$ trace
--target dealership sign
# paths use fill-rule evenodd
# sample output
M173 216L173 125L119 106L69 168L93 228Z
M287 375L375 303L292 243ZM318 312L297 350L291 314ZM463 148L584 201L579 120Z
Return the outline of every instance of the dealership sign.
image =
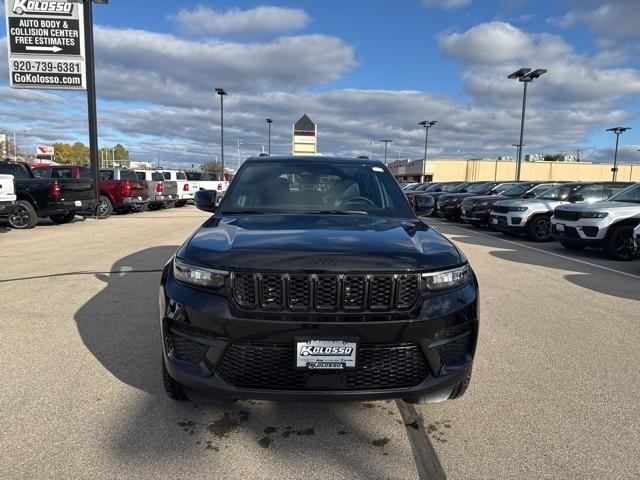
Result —
M83 4L63 1L5 0L11 86L15 88L35 88L86 90L86 82L84 52Z

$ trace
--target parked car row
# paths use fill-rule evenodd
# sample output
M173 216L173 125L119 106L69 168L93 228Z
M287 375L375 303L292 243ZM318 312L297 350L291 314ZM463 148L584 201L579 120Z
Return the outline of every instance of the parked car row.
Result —
M509 235L526 235L530 240L538 242L557 240L565 247L573 250L592 247L604 250L610 257L619 260L630 260L640 256L637 239L640 222L640 184L628 182L451 182L408 185L404 187L405 194L416 211L430 202L424 198L429 196L434 205L432 215L446 218L453 221L459 220L478 227L488 227Z
M181 207L192 201L196 191L209 189L216 190L218 199L224 195L229 182L216 181L204 174L197 180L190 180L184 171L172 170L153 171L107 168L99 170L99 200L96 199L90 169L84 166L64 165L34 165L6 160L0 162L0 217L6 217L11 227L17 229L28 229L36 226L39 218L50 218L54 223L62 224L71 222L76 215L97 217L103 219L114 213L123 214L163 208Z

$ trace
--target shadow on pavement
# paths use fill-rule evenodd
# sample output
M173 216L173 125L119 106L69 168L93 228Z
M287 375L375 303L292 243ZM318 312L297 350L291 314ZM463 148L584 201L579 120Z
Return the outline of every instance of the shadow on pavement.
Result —
M502 234L486 230L475 232L467 226L462 226L439 224L434 226L437 230L450 236L453 241L464 244L484 246L497 249L489 253L494 257L511 262L538 266L571 272L563 276L567 281L584 288L617 297L635 300L640 300L640 281L630 277L626 278L617 273L581 263L582 261L621 271L629 264L625 262L606 262L612 265L603 265L603 256L601 252L590 250L575 252L570 252L566 250L555 251L556 243L538 243L530 241L523 237L500 237ZM640 265L639 261L632 261L630 265ZM550 253L543 253L526 247L542 250ZM640 275L640 267L637 272L633 275ZM569 260L574 257L577 261ZM563 258L559 255L569 258Z
M233 472L232 478L262 478L259 461L247 455L253 450L278 459L268 463L271 469L286 468L290 470L281 472L283 478L318 477L323 466L330 466L349 478L386 478L397 469L388 462L412 456L406 445L404 425L393 402L357 403L285 403L253 401L240 401L220 406L172 401L165 394L161 379L161 348L158 314L158 293L160 273L143 272L152 269L160 269L176 250L177 246L164 246L146 249L120 259L112 266L110 274L95 274L106 286L76 312L75 319L79 333L85 345L100 363L120 381L150 395L136 396L136 402L123 407L121 419L110 434L109 447L126 464L150 465L167 462L169 458L185 463L199 455L218 455L217 461ZM224 478L222 467L216 478ZM392 425L396 435L389 435ZM232 459L238 463L226 466Z

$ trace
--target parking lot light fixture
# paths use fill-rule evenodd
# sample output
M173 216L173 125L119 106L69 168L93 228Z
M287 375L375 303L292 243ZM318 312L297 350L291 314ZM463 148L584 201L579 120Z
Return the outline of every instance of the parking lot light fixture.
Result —
M539 69L533 70L530 68L521 68L507 76L508 79L516 79L524 84L522 110L521 121L520 136L516 169L516 181L520 181L522 154L523 138L526 106L527 86L530 82L546 73L547 69Z
M393 142L393 140L391 139L382 139L379 141L385 144L384 157L384 164L387 165L387 158L388 144Z
M425 130L425 147L424 158L425 162L426 162L428 150L428 139L429 129L434 126L439 122L435 121L428 121L424 120L426 121L419 122L419 125L423 127Z
M221 146L221 159L222 179L225 180L225 170L224 147L224 105L223 100L224 96L229 94L222 88L215 88L215 92L220 96L220 124Z
M614 133L616 136L616 141L614 155L614 164L612 170L613 176L612 174L612 179L615 183L618 169L617 164L617 159L619 140L619 136L626 131L631 129L631 127L614 127L606 130L606 131Z

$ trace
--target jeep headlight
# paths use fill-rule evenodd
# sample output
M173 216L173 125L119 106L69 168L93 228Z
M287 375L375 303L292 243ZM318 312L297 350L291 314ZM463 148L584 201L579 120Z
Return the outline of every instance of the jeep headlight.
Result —
M599 219L604 218L608 216L608 212L582 212L581 215L582 218Z
M228 272L213 269L206 267L199 266L187 263L177 258L174 258L173 267L173 273L176 280L183 283L208 288L212 288L216 289L224 286L224 279L228 276Z
M510 206L509 211L516 212L523 212L529 209L527 208L529 207L524 207L520 206L522 207L511 207Z
M425 289L430 290L437 290L448 289L462 286L467 282L469 273L468 265L463 265L465 266L449 270L426 273L422 273L422 279Z

